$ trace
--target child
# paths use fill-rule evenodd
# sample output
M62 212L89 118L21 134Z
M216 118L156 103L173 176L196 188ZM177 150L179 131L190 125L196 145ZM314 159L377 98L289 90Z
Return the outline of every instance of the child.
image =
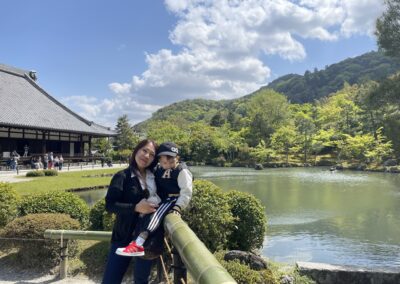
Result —
M157 229L163 220L164 216L168 213L175 213L180 215L181 211L187 207L190 201L192 194L192 174L184 163L179 163L178 158L179 150L176 144L171 142L167 142L160 145L157 155L159 158L159 163L155 169L154 175L157 187L157 193L162 202L154 213L141 216L138 226L145 229L140 231L138 237L127 246L116 250L116 254L124 256L144 256L144 251L143 245L151 233ZM150 192L149 202L153 202L156 198L151 196Z

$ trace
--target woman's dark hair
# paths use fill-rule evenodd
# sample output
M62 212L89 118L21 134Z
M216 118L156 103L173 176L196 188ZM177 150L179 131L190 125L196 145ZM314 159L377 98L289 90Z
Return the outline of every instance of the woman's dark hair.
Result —
M130 161L130 165L133 169L137 170L137 164L135 158L136 155L139 150L148 144L153 144L154 147L156 152L157 152L158 147L157 143L153 140L149 139L144 139L137 144L132 153ZM147 168L151 170L156 166L158 162L156 157L155 156L153 161Z

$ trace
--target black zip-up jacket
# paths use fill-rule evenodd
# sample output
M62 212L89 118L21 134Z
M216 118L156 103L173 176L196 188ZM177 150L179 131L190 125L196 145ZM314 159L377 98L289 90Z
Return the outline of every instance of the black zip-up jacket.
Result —
M105 198L105 207L108 212L117 214L113 229L111 241L122 246L128 245L132 238L133 233L138 220L139 215L140 214L134 211L135 206L144 198L146 198L146 193L141 186L137 176L132 174L131 168L130 168L117 172L112 179Z

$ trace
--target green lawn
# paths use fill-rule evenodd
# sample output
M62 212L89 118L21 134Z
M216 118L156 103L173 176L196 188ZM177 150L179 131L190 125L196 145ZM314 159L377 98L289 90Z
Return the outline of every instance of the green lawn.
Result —
M75 188L88 187L92 186L107 185L110 183L111 177L82 177L89 175L97 175L115 173L123 168L112 168L110 169L86 170L79 171L63 172L59 172L59 176L50 176L30 178L24 177L19 177L22 179L32 179L25 182L12 183L12 187L19 193L22 195L27 194L39 193L51 191L57 191Z

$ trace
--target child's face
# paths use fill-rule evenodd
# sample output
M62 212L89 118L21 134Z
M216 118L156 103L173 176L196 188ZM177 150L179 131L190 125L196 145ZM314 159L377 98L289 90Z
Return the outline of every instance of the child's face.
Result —
M162 168L166 170L167 169L172 169L176 167L178 159L175 157L163 155L159 157L159 161Z

